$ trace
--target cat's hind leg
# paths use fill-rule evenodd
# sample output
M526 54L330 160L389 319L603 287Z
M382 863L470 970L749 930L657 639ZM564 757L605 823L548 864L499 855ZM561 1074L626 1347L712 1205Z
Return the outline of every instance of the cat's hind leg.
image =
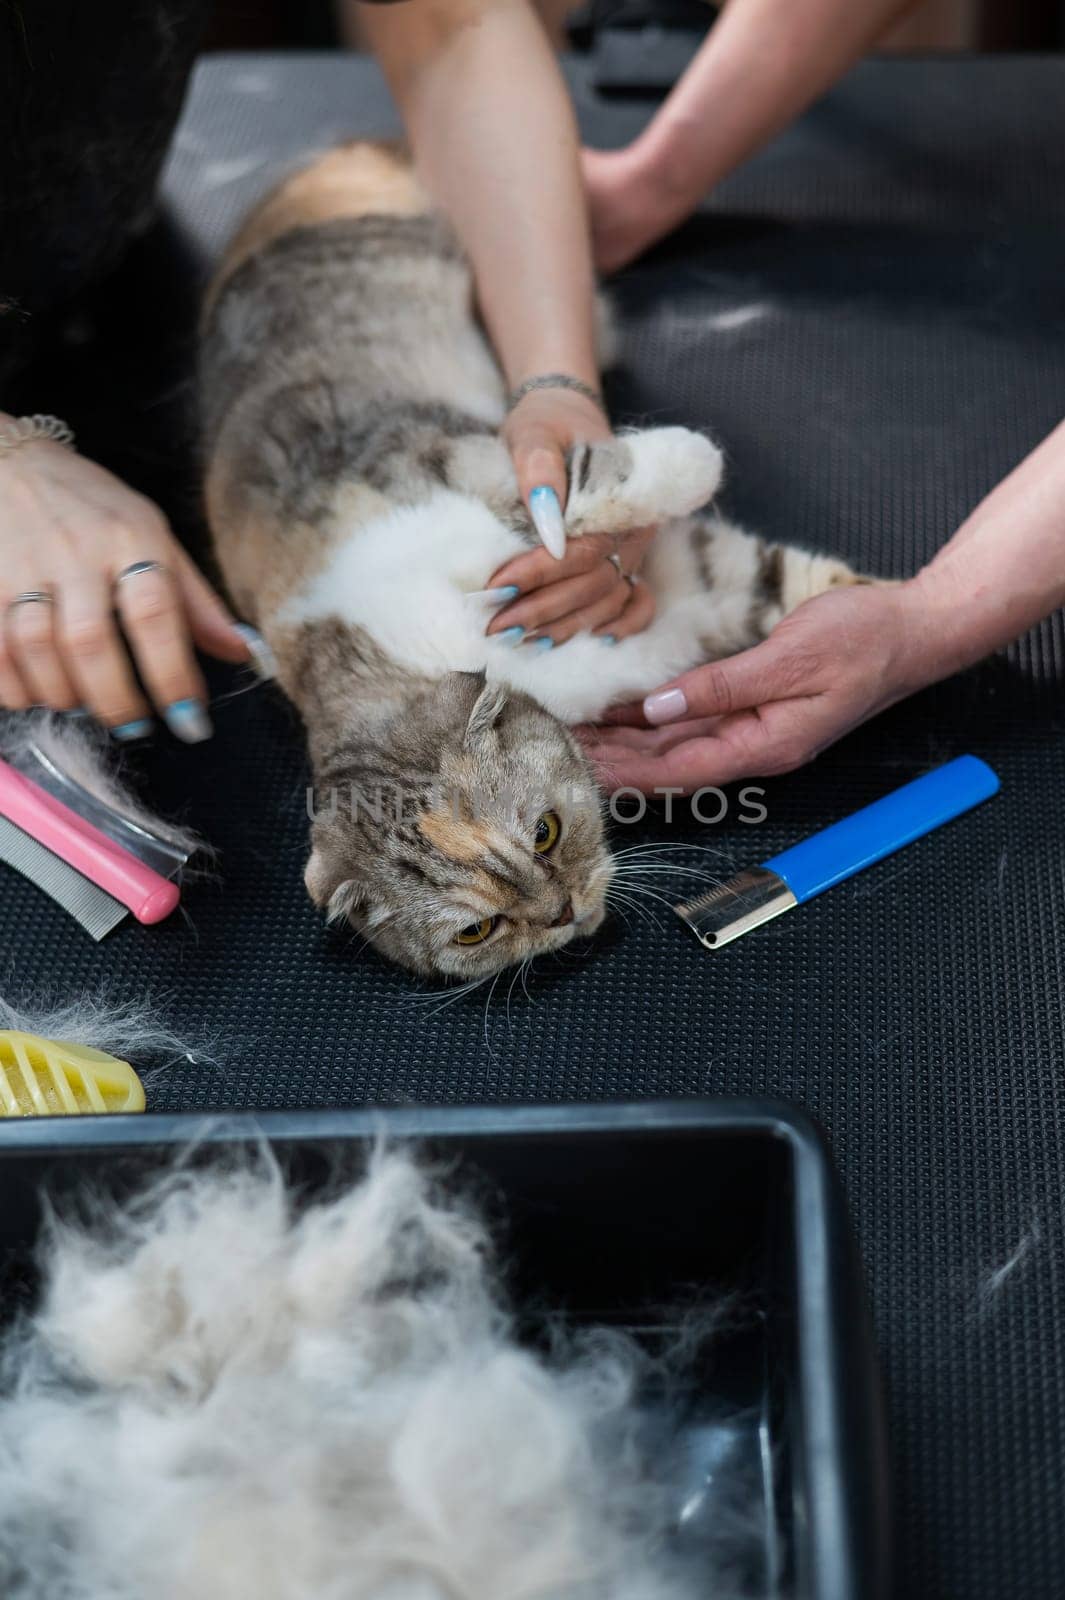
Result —
M761 538L716 514L680 519L664 526L650 551L645 571L660 613L668 613L678 633L697 634L701 660L720 658L763 641L786 614L813 597L836 587L880 581L858 574L844 560Z

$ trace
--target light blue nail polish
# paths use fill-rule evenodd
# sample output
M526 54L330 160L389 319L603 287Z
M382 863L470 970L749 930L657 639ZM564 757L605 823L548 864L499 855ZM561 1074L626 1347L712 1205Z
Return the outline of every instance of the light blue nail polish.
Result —
M515 625L502 631L497 637L511 647L517 646L523 638L525 633L525 628L519 625Z
M64 710L61 714L63 718L72 721L83 720L89 718L91 714L85 707L77 707Z
M549 636L545 635L531 641L531 647L542 652L550 650L554 647L554 640Z
M239 623L234 625L234 631L243 638L249 649L251 665L259 677L266 679L275 677L277 673L277 662L270 647L256 629L247 624Z
M211 737L213 728L205 707L198 699L188 698L173 703L164 710L164 718L169 729L180 741L192 744L202 742Z
M505 585L478 591L470 592L467 597L472 601L483 603L489 605L499 605L508 603L518 597L520 590L517 585Z
M566 548L566 536L561 507L555 490L549 486L538 486L531 491L529 498L529 511L538 535L550 554L559 560L564 556Z
M603 644L612 646L617 644L617 638L612 634L598 636Z
M131 721L111 728L110 733L112 738L119 742L129 742L147 737L152 733L153 723L148 717Z

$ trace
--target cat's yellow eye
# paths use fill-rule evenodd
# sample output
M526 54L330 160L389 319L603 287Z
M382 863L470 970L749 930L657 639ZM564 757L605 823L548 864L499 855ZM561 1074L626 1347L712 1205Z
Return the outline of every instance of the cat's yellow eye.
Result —
M476 945L485 941L493 932L499 921L499 917L487 917L476 923L470 925L459 932L455 937L454 942L459 945L466 946Z
M553 811L547 811L540 816L537 822L534 838L534 849L536 853L544 855L550 853L558 841L561 833L561 821L557 813Z

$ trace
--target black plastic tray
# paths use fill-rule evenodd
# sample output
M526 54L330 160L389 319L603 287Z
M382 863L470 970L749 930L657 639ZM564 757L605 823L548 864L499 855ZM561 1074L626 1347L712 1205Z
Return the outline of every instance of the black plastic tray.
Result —
M498 1203L518 1306L550 1307L581 1323L610 1322L653 1341L691 1295L732 1294L739 1311L714 1341L684 1414L687 1520L722 1529L723 1555L744 1594L814 1600L876 1600L887 1588L887 1498L879 1388L866 1306L837 1184L819 1134L793 1109L767 1101L719 1099L587 1106L277 1113L232 1117L166 1116L44 1119L0 1123L0 1317L34 1293L28 1262L39 1224L41 1196L91 1182L122 1190L159 1165L170 1149L195 1138L210 1146L266 1137L295 1178L311 1187L329 1181L380 1132L427 1141Z

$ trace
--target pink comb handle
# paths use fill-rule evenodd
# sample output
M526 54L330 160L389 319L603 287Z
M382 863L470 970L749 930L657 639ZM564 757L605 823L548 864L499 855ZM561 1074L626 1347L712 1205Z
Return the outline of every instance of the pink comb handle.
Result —
M0 759L0 814L126 907L142 924L154 924L169 915L180 901L179 888L120 847L83 818Z

